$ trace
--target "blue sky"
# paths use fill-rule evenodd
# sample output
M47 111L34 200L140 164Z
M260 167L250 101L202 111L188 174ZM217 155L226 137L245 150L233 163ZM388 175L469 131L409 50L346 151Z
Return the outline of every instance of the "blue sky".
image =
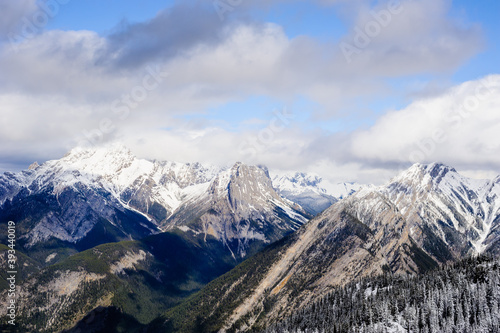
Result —
M174 3L171 1L130 1L109 0L105 1L93 0L80 1L71 1L64 5L61 5L60 14L54 17L45 28L50 29L73 30L91 30L103 35L107 34L115 28L121 21L126 20L132 22L141 22L149 20L153 17L161 10Z
M456 2L457 10L457 16L462 15L468 17L470 21L479 23L484 31L485 45L484 51L473 58L461 68L459 68L454 76L455 81L458 82L469 80L492 73L500 73L500 46L500 22L499 18L500 8L500 2L496 1L485 1L479 6L474 6L473 2L461 0Z
M491 95L480 96L477 111L461 128L450 127L449 113L461 108L459 104L484 85L484 78L498 79L500 53L500 3L496 1L405 0L401 1L335 0L295 1L267 0L244 1L234 6L223 0L216 2L231 10L218 14L213 1L49 0L0 1L0 108L4 114L0 126L0 170L21 170L31 162L57 158L76 145L98 145L120 140L141 157L226 164L241 160L247 163L262 163L274 168L317 172L333 179L378 182L412 163L442 161L472 175L481 176L499 173L500 161L490 155L500 141L485 134L479 138L471 133L463 140L465 128L472 131L498 125L495 110L497 91L488 86ZM448 140L432 143L431 129L448 133ZM415 128L414 114L419 107L422 128ZM291 114L284 126L275 127L283 117L280 112ZM257 153L248 155L250 141L258 145ZM377 21L376 14L389 14L388 21ZM366 45L357 44L361 32L368 41ZM43 8L55 9L47 15ZM273 137L264 140L265 133Z

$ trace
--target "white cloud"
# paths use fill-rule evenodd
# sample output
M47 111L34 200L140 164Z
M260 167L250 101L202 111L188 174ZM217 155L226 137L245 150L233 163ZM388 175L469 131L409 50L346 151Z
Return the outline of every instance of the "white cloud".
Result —
M254 154L242 154L242 144L259 136L272 119L253 119L263 124L261 129L236 133L225 130L210 120L210 111L229 102L244 100L250 96L264 95L284 102L300 94L318 104L314 119L335 117L359 99L390 95L393 91L383 83L383 78L452 70L479 51L481 43L481 32L475 27L463 28L448 18L449 2L424 0L402 2L403 10L348 64L337 44L320 42L308 36L289 38L281 26L275 24L228 20L221 23L215 14L191 27L192 22L180 20L166 10L147 22L128 26L118 33L105 37L90 31L46 31L16 44L17 52L7 42L0 46L0 107L4 116L0 122L0 156L5 161L24 161L23 156L32 156L36 159L56 158L86 134L98 129L103 120L110 120L114 128L103 136L103 140L121 139L149 157L187 161L206 161L216 163L230 163L240 159L250 163L263 163L279 169L289 168L304 170L319 169L352 180L365 181L388 169L378 164L402 162L412 144L432 133L430 127L441 127L443 117L425 110L427 101L417 102L404 111L389 113L368 131L356 133L354 140L346 134L334 136L316 130L304 129L300 122L293 122ZM113 108L114 102L143 84L148 65L170 74L124 117L118 117ZM385 8L384 2L373 8L368 7L369 2L359 0L346 41L352 40L354 27L363 27L373 19L369 10L379 11ZM468 143L476 153L487 148L486 142L489 138L492 150L496 127L483 129L478 138ZM207 114L206 121L200 125L184 124L182 116L193 113ZM207 8L192 7L189 12L202 20ZM404 124L414 118L413 124L400 131L391 128L392 123ZM163 34L165 27L187 29L178 33ZM395 144L392 135L402 135L401 141ZM177 11L186 16L186 8L182 8ZM148 52L142 52L146 43Z
M403 12L393 16L388 25L358 54L353 55L353 63L348 64L337 44L321 43L304 35L289 39L282 28L275 24L243 23L228 22L222 25L201 7L175 9L163 12L149 22L129 26L123 31L106 38L87 31L72 32L52 31L25 41L18 46L20 52L13 52L6 44L0 55L0 69L4 75L0 79L0 88L20 90L30 93L55 93L96 99L110 91L115 93L126 88L130 78L148 64L143 51L146 43L150 54L148 60L166 67L173 77L168 89L196 89L198 96L210 93L232 98L259 93L264 93L280 97L300 93L306 94L331 108L347 102L352 98L381 92L388 93L387 88L381 86L381 77L426 73L453 69L478 51L481 43L481 35L477 27L461 28L447 17L447 1L402 1ZM165 33L165 29L178 23L173 14L176 10L184 13L189 9L190 14L209 17L188 30L189 23L179 26L180 30L187 29L190 35L188 44L182 34ZM375 9L364 4L358 6L358 15L344 40L350 43L355 35L354 27L362 27L374 20L370 13L371 8L377 12L385 9L385 5L378 5Z
M425 72L444 72L454 69L466 59L478 52L482 46L481 31L479 25L472 25L465 27L459 24L447 15L451 6L451 1L422 0L420 1L409 0L405 1L392 1L382 2L373 8L367 4L359 7L353 26L348 35L343 38L344 49L352 50L345 45L353 47L352 52L344 52L351 67L355 67L365 75L399 76Z
M0 40L4 39L8 40L19 33L19 29L25 21L31 19L30 14L33 14L38 8L36 5L36 0L15 0L17 1L2 0L0 3Z
M500 141L497 136L500 131L500 75L492 75L481 79L464 83L451 89L439 96L417 101L402 110L389 112L378 120L374 126L365 131L359 131L353 135L351 151L354 156L369 163L397 163L441 161L457 167L471 167L496 169L500 170L500 156L494 152L500 151Z

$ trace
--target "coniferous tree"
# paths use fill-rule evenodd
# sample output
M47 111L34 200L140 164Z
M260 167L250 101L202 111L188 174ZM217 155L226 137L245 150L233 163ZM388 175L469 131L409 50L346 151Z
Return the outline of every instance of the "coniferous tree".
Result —
M446 333L479 332L500 332L499 306L500 302L500 265L490 258L479 257L467 259L449 267L445 267L421 276L412 277L406 276L402 277L389 275L365 278L335 289L323 298L294 314L282 322L269 327L266 332L348 332L379 332L394 331L399 324L408 332L442 332Z

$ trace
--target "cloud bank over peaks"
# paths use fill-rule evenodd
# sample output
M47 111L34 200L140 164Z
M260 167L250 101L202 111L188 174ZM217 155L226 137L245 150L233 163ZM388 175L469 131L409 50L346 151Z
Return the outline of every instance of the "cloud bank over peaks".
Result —
M253 164L265 164L273 168L325 172L354 181L366 182L401 162L409 163L409 157L422 141L434 135L433 130L444 129L448 138L422 157L413 153L414 160L438 160L465 165L469 155L484 169L497 165L496 157L486 153L495 147L495 93L480 101L479 111L466 118L443 115L462 103L466 92L447 93L433 99L419 99L405 109L385 113L380 119L371 113L376 125L366 130L359 129L368 122L358 116L367 111L357 103L406 96L386 83L387 78L406 79L421 75L445 75L452 72L482 49L483 34L479 26L450 17L450 1L400 1L390 17L383 18L392 1L314 1L310 6L331 5L345 21L347 34L340 39L321 39L308 34L290 36L285 25L253 15L253 11L279 2L262 0L255 2L244 2L221 21L211 2L178 1L148 20L139 23L121 22L110 35L101 35L93 31L41 30L31 38L20 40L13 45L4 39L0 43L0 108L8 121L0 121L0 159L10 165L23 163L30 157L41 161L58 157L90 134L98 144L117 139L158 159L221 163L240 160ZM229 104L241 105L255 97L271 100L286 107L300 97L315 107L292 109L297 116L281 131L269 134L272 110L258 110L257 116L244 108L227 111ZM37 9L35 1L0 1L0 33L3 37ZM350 130L333 133L323 127L323 122L333 120L341 124L353 122ZM348 62L340 46L342 41L359 49ZM160 74L162 80L151 90L151 70ZM369 37L365 44L356 44L362 33ZM263 126L244 126L251 119ZM230 126L220 125L223 112L231 115L222 120ZM473 138L467 133L482 128ZM296 3L281 1L280 5Z
M479 168L488 166L493 169L500 170L500 157L496 152L500 151L500 143L498 136L500 129L500 75L496 74L461 84L450 89L439 96L415 101L404 109L390 112L379 118L375 125L367 130L359 131L353 134L350 150L355 157L368 163L390 163L415 162L427 163L435 161L442 161L450 165L465 168Z

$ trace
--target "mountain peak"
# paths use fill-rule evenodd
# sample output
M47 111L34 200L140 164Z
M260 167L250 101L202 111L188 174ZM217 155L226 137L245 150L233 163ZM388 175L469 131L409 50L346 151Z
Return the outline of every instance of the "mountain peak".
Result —
M407 171L412 172L421 171L419 172L433 173L441 171L445 171L447 172L452 171L457 172L454 168L447 165L441 162L434 162L429 164L417 163L413 164L410 168L407 169Z
M236 162L235 162L232 168L235 169L245 165L245 164L239 161L238 161Z
M96 174L112 174L131 164L136 158L134 154L128 148L121 144L116 143L107 145L94 147L78 147L74 148L61 159L60 161L72 168Z
M297 183L302 186L317 186L322 182L322 178L319 176L315 174L309 174L301 172L297 172L292 176L291 180L292 182Z
M39 166L38 162L36 161L32 163L28 168L28 170L34 170L38 168Z
M458 175L458 172L454 168L449 166L442 163L438 163L424 164L416 163L406 170L391 180L391 183L404 183L423 184L427 184L431 183L438 184L442 181L443 178L449 174L454 174Z
M63 157L65 158L69 157L84 158L87 156L91 156L95 154L108 155L116 155L129 156L133 155L130 149L124 145L120 143L113 143L109 144L100 146L83 147L79 146L72 149Z
M452 172L456 173L457 171L452 167L446 165L442 163L432 163L425 166L425 171L430 174L431 177L434 178L441 177L448 173L448 172Z
M268 168L262 165L248 165L241 162L236 162L229 171L232 176L235 177L239 177L243 175L247 175L247 176L251 174L255 177L257 174L260 178L263 174L266 178L270 178Z

